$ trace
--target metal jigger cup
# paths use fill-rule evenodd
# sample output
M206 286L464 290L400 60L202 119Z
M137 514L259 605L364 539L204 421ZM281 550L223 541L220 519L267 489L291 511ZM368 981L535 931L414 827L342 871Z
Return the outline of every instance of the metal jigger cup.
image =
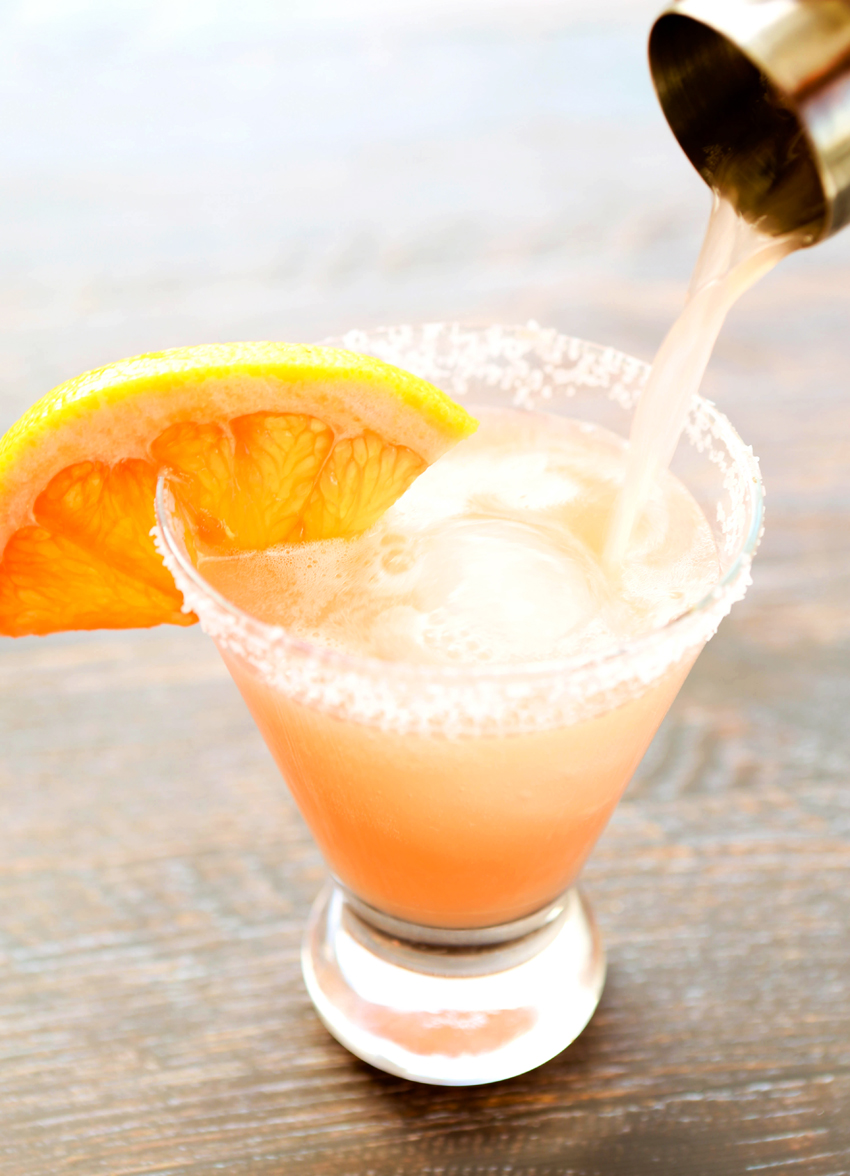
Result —
M649 39L650 67L662 109L683 150L708 185L728 198L741 214L775 234L801 230L806 244L813 244L842 229L850 220L850 4L845 0L676 0L656 21Z

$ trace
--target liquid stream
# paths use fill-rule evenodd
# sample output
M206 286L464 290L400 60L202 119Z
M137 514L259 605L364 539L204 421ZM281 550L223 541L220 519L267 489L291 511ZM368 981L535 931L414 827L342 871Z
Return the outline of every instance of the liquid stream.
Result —
M704 241L691 280L685 307L662 342L632 422L627 473L613 513L605 549L606 564L615 569L627 558L634 527L645 507L658 474L668 467L682 433L691 401L699 389L715 343L728 312L741 295L789 253L805 244L805 236L796 233L773 237L737 214L730 202L716 194Z

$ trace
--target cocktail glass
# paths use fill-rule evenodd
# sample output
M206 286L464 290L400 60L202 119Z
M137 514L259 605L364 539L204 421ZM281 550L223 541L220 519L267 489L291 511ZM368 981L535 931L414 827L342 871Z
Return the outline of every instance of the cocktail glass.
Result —
M605 976L604 952L588 903L576 886L580 871L699 651L746 587L762 524L762 491L757 462L724 416L702 398L695 398L674 468L702 507L717 539L719 582L695 607L665 627L600 654L526 665L450 667L389 662L319 647L244 613L208 584L196 567L195 544L166 472L157 493L158 543L184 598L217 645L325 857L332 876L314 905L302 948L303 973L310 996L329 1031L354 1054L391 1073L433 1084L466 1085L495 1081L527 1071L559 1053L582 1031L598 1003ZM618 352L536 327L474 329L451 323L350 333L333 344L371 354L421 375L469 404L533 409L589 420L625 434L649 368Z

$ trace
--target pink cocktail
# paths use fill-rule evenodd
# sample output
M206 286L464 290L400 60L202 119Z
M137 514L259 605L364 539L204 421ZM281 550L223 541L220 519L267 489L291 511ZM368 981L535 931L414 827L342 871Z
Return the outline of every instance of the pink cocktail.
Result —
M256 562L227 567L191 558L165 477L157 497L160 535L170 569L206 631L213 636L334 875L317 902L305 942L304 967L308 989L326 1025L350 1050L389 1071L435 1083L464 1084L495 1080L531 1068L566 1047L592 1015L604 981L604 956L587 905L574 888L579 872L704 642L746 587L762 520L757 464L726 420L704 401L695 400L679 470L694 500L671 477L668 497L680 513L698 501L703 559L682 592L650 607L631 602L627 627L616 607L606 628L567 598L522 656L522 645L480 653L474 612L463 633L471 653L442 660L425 641L425 653L406 656L405 596L373 610L380 657L367 645L319 644L292 625L268 623L278 615L251 586L261 580ZM450 325L352 335L340 342L416 372L471 404L556 413L624 434L647 369L628 357L536 328L469 330ZM551 603L547 576L561 573L556 552L541 548L493 566L504 581L522 563L535 616ZM467 547L487 545L515 521L490 519L478 506L462 523ZM604 546L604 479L598 479L597 506L580 537L589 559ZM445 551L442 538L429 540L437 569ZM597 573L584 570L575 582L580 596ZM464 596L463 575L450 580L453 600ZM444 630L457 622L436 608ZM510 615L497 631L513 633Z

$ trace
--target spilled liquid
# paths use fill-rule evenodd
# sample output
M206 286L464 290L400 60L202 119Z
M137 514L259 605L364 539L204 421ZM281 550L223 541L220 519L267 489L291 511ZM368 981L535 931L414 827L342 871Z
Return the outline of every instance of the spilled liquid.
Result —
M603 557L611 510L626 472L627 451L623 440L601 428L548 415L514 410L473 409L481 420L480 430L427 469L378 523L362 536L201 560L200 571L225 596L264 621L279 624L307 640L355 653L396 661L456 665L529 662L592 653L663 625L701 599L717 579L718 561L712 533L697 504L679 481L664 471L656 478L632 539L628 561L613 571Z

